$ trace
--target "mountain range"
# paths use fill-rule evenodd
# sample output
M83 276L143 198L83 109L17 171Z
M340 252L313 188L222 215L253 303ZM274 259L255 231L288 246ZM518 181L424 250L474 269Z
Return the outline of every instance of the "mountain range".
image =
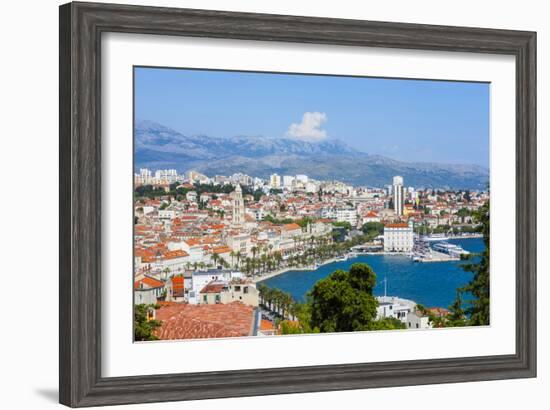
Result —
M489 169L477 165L467 164L452 164L398 161L384 156L374 155L359 151L336 139L328 139L318 142L312 142L289 138L271 138L259 136L211 137L205 135L187 136L155 122L142 120L135 123L135 153L134 164L136 173L140 168L161 169L175 169L182 173L191 170L196 170L209 176L242 173L267 179L271 174L289 175L304 174L319 180L338 180L355 185L368 186L382 186L391 184L393 176L402 175L406 186L461 189L486 189L489 179Z

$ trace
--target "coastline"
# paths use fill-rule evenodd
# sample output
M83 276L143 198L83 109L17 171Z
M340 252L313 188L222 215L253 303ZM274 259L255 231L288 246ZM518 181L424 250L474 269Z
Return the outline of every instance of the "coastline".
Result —
M252 281L256 284L263 281L274 277L280 275L289 271L309 271L316 270L309 266L304 267L288 267L282 268L278 270L267 273L259 277L253 279ZM319 267L332 263L339 261L335 258L331 258L318 264L318 268Z
M251 280L256 284L280 275L287 272L292 271L309 271L316 270L311 268L311 266L304 267L287 267L283 268L264 274ZM449 237L450 240L457 239L470 239L481 238L484 236L480 234L469 234L464 236L457 236ZM408 256L402 253L386 252L365 252L360 255L389 255ZM338 262L338 258L332 258L318 264L318 267L320 267L331 263ZM453 259L441 259L443 260L438 260L422 261L425 262L447 262L455 260ZM348 253L348 259L354 258L352 257L350 258Z

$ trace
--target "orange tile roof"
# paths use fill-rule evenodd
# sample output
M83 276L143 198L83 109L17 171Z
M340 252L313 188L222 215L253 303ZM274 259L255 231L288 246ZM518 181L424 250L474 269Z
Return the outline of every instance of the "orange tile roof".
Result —
M161 281L147 276L144 277L144 278L134 283L134 289L141 289L141 284L146 285L142 288L147 289L152 289L162 287L164 286L164 282Z
M256 317L254 308L238 302L227 304L196 305L182 304L163 306L157 311L156 318L162 322L162 326L155 331L156 336L162 340L190 339L247 336L252 335Z
M164 260L165 259L173 259L177 258L186 257L190 255L186 252L182 250L173 250L175 251L170 251L164 252L162 256Z
M260 330L264 331L269 330L274 330L275 328L273 322L270 321L265 319L262 319L260 325Z
M224 284L226 283L218 282L211 282L202 288L202 290L198 293L218 293L222 291L226 285Z
M283 225L283 229L287 231L299 229L301 229L301 228L298 224L294 223L289 223L291 224L287 224Z
M213 253L214 253L218 254L231 252L232 250L230 247L226 246L221 246L213 249Z
M404 223L389 223L391 224L386 224L385 227L392 228L408 228L409 226L408 224Z

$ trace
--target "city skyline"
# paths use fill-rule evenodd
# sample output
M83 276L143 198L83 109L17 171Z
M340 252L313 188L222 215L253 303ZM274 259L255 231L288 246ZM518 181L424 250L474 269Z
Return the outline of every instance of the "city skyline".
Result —
M406 161L474 164L489 168L489 84L460 82L285 74L215 71L136 67L135 72L135 119L146 119L160 122L187 135L205 134L212 137L261 136L277 139L282 138L312 142L339 140L360 151Z

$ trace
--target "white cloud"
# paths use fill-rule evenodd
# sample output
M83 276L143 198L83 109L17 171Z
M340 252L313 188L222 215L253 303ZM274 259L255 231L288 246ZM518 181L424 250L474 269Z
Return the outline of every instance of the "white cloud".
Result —
M320 127L328 120L326 113L316 112L304 112L301 123L292 123L289 128L286 135L294 138L312 141L319 141L325 139L327 136L327 132Z

